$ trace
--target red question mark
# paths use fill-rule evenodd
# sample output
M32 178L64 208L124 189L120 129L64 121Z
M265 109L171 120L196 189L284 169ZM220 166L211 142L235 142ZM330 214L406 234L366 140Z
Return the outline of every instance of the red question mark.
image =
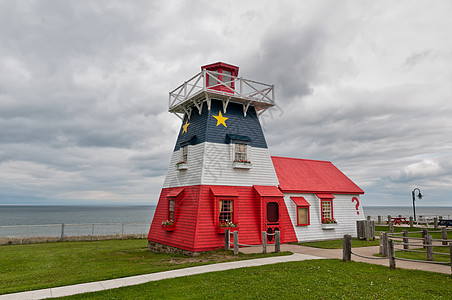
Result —
M356 208L358 216L359 214L359 210L358 212L359 208L359 201L357 197L353 197L352 200L353 203L356 199L357 204L356 202Z

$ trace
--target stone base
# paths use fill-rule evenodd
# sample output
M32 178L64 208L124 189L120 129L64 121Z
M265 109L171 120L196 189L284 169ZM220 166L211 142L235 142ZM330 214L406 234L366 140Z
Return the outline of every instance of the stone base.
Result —
M194 252L187 250L182 249L167 245L151 241L148 241L148 250L154 252L165 253L180 254L188 256L195 256L200 255L200 252Z

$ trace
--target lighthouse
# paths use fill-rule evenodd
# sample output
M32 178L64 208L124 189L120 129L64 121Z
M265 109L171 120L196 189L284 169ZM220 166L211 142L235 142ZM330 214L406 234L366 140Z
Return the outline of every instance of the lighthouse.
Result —
M307 228L315 229L329 218L340 224L333 215L333 207L338 207L339 203L349 201L351 197L357 197L364 192L329 162L271 157L258 117L275 105L274 86L238 76L239 67L221 62L201 66L200 72L169 93L169 111L181 119L181 125L148 236L148 249L154 251L189 253L207 251L224 247L225 228L239 232L241 244L262 244L262 231L273 233L279 230L282 243L302 241ZM347 209L354 207L343 220L342 230L334 230L338 233L354 230L354 220L363 218L355 202L350 201L349 205L339 205ZM335 231L321 232L320 239L333 235ZM317 217L319 222L312 222Z

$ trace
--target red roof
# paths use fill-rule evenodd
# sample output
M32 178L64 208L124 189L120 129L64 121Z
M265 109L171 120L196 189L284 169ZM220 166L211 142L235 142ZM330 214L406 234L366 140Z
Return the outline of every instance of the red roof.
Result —
M290 197L297 206L310 206L309 202L303 197Z
M237 197L239 196L237 192L233 187L227 186L211 186L210 188L212 192L215 196L222 196Z
M254 187L255 189L261 197L284 197L284 194L275 186L257 186L255 185Z
M167 197L176 197L185 189L182 187L177 187L179 188L175 188L170 191L167 195Z
M280 189L284 192L300 192L321 193L364 194L364 191L360 188L336 167L331 162L327 161L310 160L302 159L279 157L271 156L279 182Z

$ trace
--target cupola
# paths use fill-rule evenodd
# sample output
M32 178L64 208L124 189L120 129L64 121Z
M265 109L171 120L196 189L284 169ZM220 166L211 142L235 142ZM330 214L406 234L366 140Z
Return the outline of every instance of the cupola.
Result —
M228 93L234 93L235 87L235 81L238 75L239 67L228 64L221 62L211 64L207 65L201 67L201 70L205 70L210 71L206 81L207 88Z

